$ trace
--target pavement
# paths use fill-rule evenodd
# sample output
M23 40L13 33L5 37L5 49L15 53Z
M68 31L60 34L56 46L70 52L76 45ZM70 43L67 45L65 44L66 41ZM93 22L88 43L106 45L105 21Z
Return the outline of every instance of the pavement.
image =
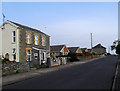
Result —
M116 71L113 84L112 91L120 91L120 56L118 56L118 61L116 69Z
M32 78L39 76L41 76L47 73L60 70L64 68L68 68L74 66L86 63L96 60L97 59L104 58L107 56L100 56L102 57L92 59L90 60L79 61L75 62L71 62L67 64L53 67L47 68L43 68L36 70L31 70L30 72L20 73L12 75L4 76L2 78L2 86L8 85L22 81Z

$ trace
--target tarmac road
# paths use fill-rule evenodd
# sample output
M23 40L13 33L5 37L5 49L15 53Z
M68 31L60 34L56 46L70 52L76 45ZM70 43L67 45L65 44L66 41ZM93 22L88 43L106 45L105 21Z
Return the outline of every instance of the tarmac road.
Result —
M57 71L49 73L43 74L45 75L40 76L30 79L26 80L13 84L7 86L3 86L3 90L6 89L111 89L113 78L115 74L116 67L117 61L118 63L117 56L109 56L104 58L99 59L89 62L71 67L62 69L62 70Z

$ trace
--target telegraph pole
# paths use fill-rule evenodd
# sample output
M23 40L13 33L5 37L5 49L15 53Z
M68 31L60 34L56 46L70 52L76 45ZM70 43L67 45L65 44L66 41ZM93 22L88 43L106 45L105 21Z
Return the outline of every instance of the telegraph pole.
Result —
M5 16L2 12L3 18L3 28L1 29L4 29L4 24L5 20Z
M91 37L91 52L93 58L93 53L92 42L92 33L90 33Z

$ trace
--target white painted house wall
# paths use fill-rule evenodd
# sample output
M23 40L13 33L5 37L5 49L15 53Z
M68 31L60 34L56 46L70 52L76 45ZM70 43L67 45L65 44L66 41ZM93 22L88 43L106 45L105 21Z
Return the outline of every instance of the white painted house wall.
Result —
M9 60L12 61L13 61L12 52L13 48L17 49L16 50L16 61L19 62L19 49L18 51L19 47L18 49L19 44L19 40L18 37L19 39L18 34L19 32L18 31L20 30L16 29L18 28L9 23L7 23L7 25L6 23L4 27L5 27L3 30L0 28L0 35L2 35L2 38L0 38L0 42L1 40L2 42L1 41L2 45L0 45L0 49L1 47L2 49L1 55L2 54L4 57L6 53L9 53ZM15 32L16 34L16 39L15 43L12 43L12 31L17 31ZM2 31L2 34L1 32ZM1 52L1 49L0 50Z
M2 31L0 27L0 57L2 54Z
M118 39L120 42L120 2L118 2Z

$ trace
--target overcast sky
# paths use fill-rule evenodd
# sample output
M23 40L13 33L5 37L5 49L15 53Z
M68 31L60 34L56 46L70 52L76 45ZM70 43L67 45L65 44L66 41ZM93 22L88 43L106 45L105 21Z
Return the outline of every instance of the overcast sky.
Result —
M33 3L27 2L16 3L10 2L2 3L2 11L6 17L6 20L10 20L25 25L35 28L39 29L43 32L51 36L51 45L66 44L66 46L78 46L82 48L85 47L90 48L90 33L93 33L93 46L94 46L99 43L100 43L107 48L107 52L109 46L112 45L113 41L118 39L118 3L116 2L77 2L73 3L69 2L44 2L46 3L40 2Z

